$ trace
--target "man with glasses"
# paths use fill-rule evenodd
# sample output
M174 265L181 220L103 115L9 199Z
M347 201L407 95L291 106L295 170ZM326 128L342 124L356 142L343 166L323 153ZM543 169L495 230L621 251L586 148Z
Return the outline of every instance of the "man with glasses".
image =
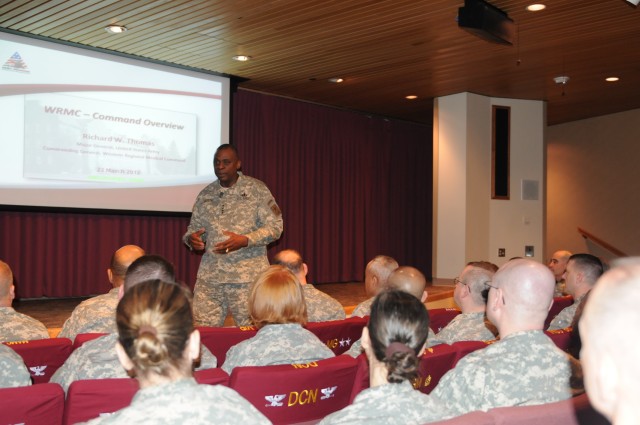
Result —
M454 300L462 312L457 316L434 337L437 342L451 344L457 341L470 341L491 340L495 339L497 330L491 323L487 323L485 315L486 301L483 295L486 283L491 281L497 267L490 262L469 262L462 271L459 277L455 278Z
M451 410L459 415L472 411L507 406L543 404L570 398L571 392L569 383L571 373L568 356L555 345L543 332L544 322L552 302L555 283L553 275L545 265L527 259L517 259L508 262L499 269L492 281L485 284L488 288L487 317L499 329L500 341L466 356L442 378L432 395L446 401Z

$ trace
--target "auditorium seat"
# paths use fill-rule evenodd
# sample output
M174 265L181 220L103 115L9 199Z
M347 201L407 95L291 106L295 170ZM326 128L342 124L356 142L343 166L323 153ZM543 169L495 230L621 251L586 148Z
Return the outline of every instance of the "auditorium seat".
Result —
M29 370L34 384L47 383L56 370L64 363L71 353L72 349L72 344L70 339L66 338L54 338L46 339L10 342L3 343L16 351L23 359L26 365Z
M432 330L436 333L440 332L451 320L461 313L461 311L457 309L453 308L439 308L435 309L429 309L430 324L429 325Z
M306 325L306 329L312 332L331 349L335 355L340 355L349 349L354 342L360 339L364 327L368 321L368 317L354 317L345 319L333 321L319 322L311 322Z
M424 354L420 357L419 370L419 376L412 383L414 387L425 394L429 394L435 387L446 372L451 369L457 360L458 354L456 348L447 344L439 344L426 350Z
M218 366L223 364L226 358L226 354L229 349L240 342L255 336L257 330L254 326L240 327L210 327L202 326L198 328L201 338L201 343L205 345L216 358Z
M69 425L90 420L104 414L112 413L129 405L133 397L139 388L138 380L130 378L119 378L115 379L102 379L80 380L72 382L68 390L65 405L63 424Z
M457 355L453 366L454 368L459 360L468 354L474 351L484 348L496 340L491 341L460 341L454 342L451 346L456 349Z
M544 329L548 328L551 322L556 315L565 308L573 304L573 297L569 295L565 296L555 297L553 299L553 303L550 309L544 324Z
M219 368L213 368L211 369L207 369L195 371L193 373L194 377L198 383L202 384L213 385L220 385L229 386L229 375L223 370Z
M565 329L560 329L548 331L544 331L546 335L550 337L556 345L557 347L566 352L569 348L571 341L571 335L572 331L570 327Z
M235 367L230 375L230 386L250 402L270 420L275 424L288 424L319 420L329 414L345 407L350 402L358 365L356 359L345 355L306 364L293 364L265 366Z
M78 334L75 338L73 344L73 349L74 351L81 346L86 342L91 340L96 339L102 336L107 335L107 333L84 333L82 334Z
M0 389L0 418L2 424L14 424L55 425L62 424L64 405L64 392L60 385L52 383L45 383L26 387L8 388Z

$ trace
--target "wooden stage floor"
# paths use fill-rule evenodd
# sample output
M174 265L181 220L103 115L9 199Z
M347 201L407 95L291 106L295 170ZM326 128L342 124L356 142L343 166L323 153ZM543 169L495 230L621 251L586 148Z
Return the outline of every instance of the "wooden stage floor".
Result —
M51 335L55 336L73 310L79 303L87 298L77 298L33 299L16 300L13 305L16 310L40 320L49 330ZM353 282L349 283L335 283L314 285L320 290L327 293L337 299L345 307L345 312L349 315L355 306L367 298L363 282ZM452 298L454 286L452 282L447 281L428 285L428 298L427 307L431 308L450 307L454 306ZM232 318L228 317L224 325L233 325Z

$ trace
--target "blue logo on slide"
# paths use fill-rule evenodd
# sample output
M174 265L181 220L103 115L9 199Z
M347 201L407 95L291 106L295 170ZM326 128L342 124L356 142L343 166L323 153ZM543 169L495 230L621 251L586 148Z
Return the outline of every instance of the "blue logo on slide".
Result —
M15 52L4 64L2 68L3 70L12 71L16 72L29 74L30 72L26 63L21 57L19 53Z

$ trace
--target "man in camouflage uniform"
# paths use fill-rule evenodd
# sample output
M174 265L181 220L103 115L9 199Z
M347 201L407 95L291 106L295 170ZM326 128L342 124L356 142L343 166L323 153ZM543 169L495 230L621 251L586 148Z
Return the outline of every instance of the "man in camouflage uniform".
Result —
M592 405L599 411L614 425L637 424L640 417L640 390L638 384L640 380L640 345L635 335L640 326L640 258L635 257L615 260L614 267L601 277L590 294L579 324L580 333L583 341L581 361L584 369L586 388Z
M27 340L44 339L49 338L47 327L39 321L29 316L16 312L12 307L12 302L15 297L15 288L13 284L13 275L9 265L0 260L0 342L7 342Z
M569 258L563 277L566 283L565 290L568 294L573 296L574 300L573 304L563 309L550 323L549 330L563 329L569 327L573 321L577 308L594 286L599 277L603 274L603 265L599 258L589 254L574 254Z
M565 288L566 284L563 276L569 259L572 254L570 251L564 250L561 250L554 252L548 264L549 268L554 275L556 283L554 296L563 296L566 292Z
M283 229L283 222L281 212L269 190L263 182L244 175L239 171L241 164L235 147L225 144L217 149L214 159L214 170L218 179L203 189L195 201L189 226L183 240L186 245L197 251L205 250L198 272L194 293L194 316L197 325L223 326L229 307L237 326L250 325L247 302L250 285L258 274L269 266L266 246L280 237Z
M487 307L487 316L498 329L501 339L488 347L465 356L454 368L445 374L431 394L447 402L448 406L457 416L475 410L487 410L495 407L543 404L570 398L571 392L569 383L571 373L568 356L558 348L543 332L544 322L552 301L555 283L552 273L542 264L531 260L517 259L508 262L499 269L489 287Z
M471 262L464 268L459 277L455 278L454 300L463 312L457 316L434 337L440 343L452 344L457 341L493 340L495 337L493 324L487 323L485 316L486 302L483 296L485 289L485 283L491 282L494 272L487 268L481 266L484 262ZM431 345L437 341L430 341Z
M14 350L4 344L0 344L0 388L5 388L27 386L31 386L31 377L29 372L27 369L21 356L17 354Z
M352 317L363 317L369 315L371 305L376 295L384 289L389 276L394 270L398 268L398 264L396 260L388 256L382 255L378 255L371 260L367 265L365 269L365 287L366 293L370 298L358 304L351 314Z
M302 288L307 309L308 321L313 322L331 321L345 319L346 315L343 307L338 301L327 294L317 289L312 285L307 282L306 276L308 272L308 268L307 264L303 262L301 255L295 250L288 249L279 252L274 258L273 263L281 265L289 269L296 277L300 283Z
M120 287L123 283L126 272L130 264L135 260L145 254L143 249L135 245L126 245L114 252L110 262L110 266L107 270L108 279L113 287L108 293L91 298L80 303L73 311L71 315L65 322L58 336L74 340L77 335L83 333L110 333L116 331L115 318L115 312L117 304L120 298L118 294Z
M127 378L127 373L120 363L116 354L115 346L118 341L118 333L114 332L87 342L73 352L61 367L55 372L50 381L61 385L66 392L71 383L77 380L113 378ZM118 295L118 301L122 298L124 292L139 283L149 280L157 280L171 282L175 280L174 270L172 265L159 255L144 255L135 260L128 268L121 290ZM202 346L200 364L198 369L208 369L217 367L217 359L206 347ZM115 319L115 308L112 313Z

